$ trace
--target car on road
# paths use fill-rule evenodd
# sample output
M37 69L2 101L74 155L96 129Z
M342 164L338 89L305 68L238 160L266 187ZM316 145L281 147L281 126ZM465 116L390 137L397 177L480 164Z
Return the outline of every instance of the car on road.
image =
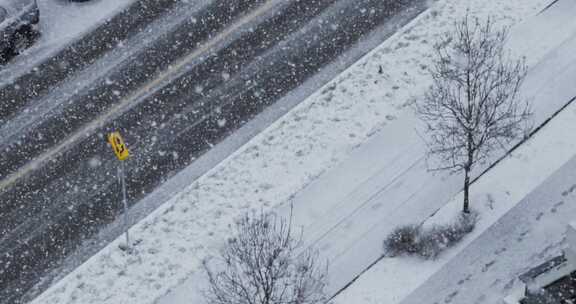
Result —
M37 27L39 22L40 14L36 0L0 0L0 63L5 63L13 57L17 55L23 50L31 45L35 41L39 34Z

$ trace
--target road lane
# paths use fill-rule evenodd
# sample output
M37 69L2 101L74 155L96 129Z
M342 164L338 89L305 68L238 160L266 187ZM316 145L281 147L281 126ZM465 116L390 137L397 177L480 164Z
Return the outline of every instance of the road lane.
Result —
M141 96L154 89L178 71L178 67L186 64L209 51L218 40L219 33L225 26L233 24L237 26L237 18L264 2L263 0L232 1L216 1L186 20L171 33L155 41L153 45L127 60L108 73L103 74L97 80L83 88L71 87L61 100L57 101L60 105L42 113L38 113L26 123L13 133L5 132L0 145L0 150L7 152L0 154L0 191L17 178L27 173L35 165L32 160L37 163L39 159L49 159L67 145L64 141L75 133L89 133L101 121L131 105ZM266 7L259 8L259 12L269 10L273 2L269 2ZM42 102L55 103L49 97ZM90 122L92 126L83 126ZM322 1L328 4L332 1ZM231 27L227 31L235 29ZM186 56L183 61L182 56Z
M133 94L136 98L125 100L127 111L123 117L111 117L121 119L112 121L112 125L118 125L127 131L131 126L139 127L142 121L153 121L161 116L166 117L182 110L187 104L176 99L170 102L164 102L161 98L167 98L168 94L185 88L191 77L205 81L211 86L223 83L221 75L210 72L221 69L222 64L221 55L230 56L228 60L234 60L240 68L243 61L253 58L253 56L240 55L241 57L229 54L241 54L235 50L245 50L243 54L247 54L247 41L256 45L261 45L258 37L268 37L263 42L269 39L276 39L284 36L281 31L274 33L277 35L262 35L261 31L266 31L270 25L266 21L258 31L249 31L247 39L238 40L228 48L223 50L223 54L215 54L210 59L201 61L191 70L189 75L181 78L164 88L159 89L154 96L145 99L139 98L139 94ZM100 117L89 125L81 130L54 149L40 157L47 159L52 159L62 151L66 153L72 152L66 160L79 159L70 163L74 165L82 161L87 162L83 155L78 156L75 150L70 151L69 147L76 147L74 140L84 141L79 146L89 147L91 142L93 146L100 147L102 142L100 137L93 137L85 139L86 134L102 132L102 121L106 122L106 118L123 112L119 106L108 111L105 117ZM10 229L6 223L13 219L21 219L10 211L15 210L20 210L17 197L33 192L37 189L42 188L54 176L64 176L70 167L59 165L61 170L51 170L47 179L40 179L37 183L26 182L26 189L14 196L12 200L7 200L15 204L5 203L2 209L4 216L0 215L4 223L3 227L5 231ZM311 17L303 13L304 9L310 12L315 12L310 5L302 5L295 1L296 5L291 8L290 18L283 17L283 23L292 25L295 30L301 23L294 22L299 18L304 21ZM37 160L25 169L20 169L16 178L11 181L21 181L20 177L24 176L28 172L34 172ZM41 208L41 204L36 204L25 211L29 219L35 208ZM195 92L187 92L186 95L193 101L200 96ZM139 130L139 134L146 134L151 126L143 125ZM98 150L98 154L90 150L91 155L105 154L105 150ZM274 17L274 22L279 30L281 23ZM249 54L258 55L260 50L255 49ZM90 180L82 180L80 184L94 183ZM62 129L55 127L55 137ZM8 189L11 184L5 182L1 185L6 185L4 189ZM143 168L147 166L146 162L142 164ZM82 115L82 113L74 113L74 115ZM133 147L137 152L139 147ZM35 184L39 188L32 188ZM326 6L320 5L319 9ZM137 103L130 107L131 103ZM170 130L176 130L173 126ZM84 148L82 152L88 151ZM322 3L330 3L326 1Z

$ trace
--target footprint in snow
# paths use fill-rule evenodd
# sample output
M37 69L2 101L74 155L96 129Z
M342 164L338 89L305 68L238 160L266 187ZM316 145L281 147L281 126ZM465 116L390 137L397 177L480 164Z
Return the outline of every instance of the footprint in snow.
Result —
M525 236L530 232L530 230L526 230L522 232L516 240L518 241L516 242L521 242L523 241Z
M572 185L569 189L563 192L562 191L562 196L566 196L570 194L576 190L576 185Z
M465 282L470 280L472 276L473 275L469 274L467 276L462 279L461 279L456 283L459 285L461 285L465 283Z
M444 301L444 303L451 303L452 299L458 295L459 291L455 291L451 293L447 296L446 297Z
M506 247L501 247L503 248L498 249L493 253L496 255L498 255L508 250L507 249Z
M495 287L499 284L501 283L501 279L497 279L491 283L490 287L494 288Z
M493 260L487 263L483 266L481 271L484 272L488 271L496 262L497 261Z

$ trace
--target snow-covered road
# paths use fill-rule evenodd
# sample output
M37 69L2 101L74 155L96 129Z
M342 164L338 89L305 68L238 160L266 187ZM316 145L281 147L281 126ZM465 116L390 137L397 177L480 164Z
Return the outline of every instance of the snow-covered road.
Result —
M363 251L353 272L369 261L370 257L379 255L384 231L372 234L382 222L380 215L401 205L386 205L377 200L368 200L372 205L362 207L364 194L379 190L381 180L393 180L396 174L383 168L396 161L398 155L406 159L398 163L398 173L403 171L401 163L418 169L403 178L417 177L419 182L439 179L427 173L421 159L422 150L410 145L418 142L410 126L411 112L408 106L430 83L424 68L430 63L430 44L451 26L452 22L469 9L481 17L495 15L499 23L512 24L524 18L533 16L549 2L544 0L476 1L445 0L436 2L431 10L307 100L225 161L133 229L134 233L143 239L137 257L126 256L116 250L114 243L71 275L71 279L62 281L38 299L35 303L114 302L114 297L131 298L140 303L152 301L153 295L166 292L181 282L198 274L201 259L214 252L228 233L227 225L236 216L247 210L276 206L292 200L297 204L297 222L308 227L321 216L328 220L310 229L317 239L330 230L343 234L330 234L320 246L331 245L339 248L325 251L333 255L353 256L353 251L345 251L351 244ZM318 195L333 193L337 195L318 204L303 192L297 198L293 196L319 177L329 176L347 159L357 157L370 147L357 149L368 141L373 142L371 158L383 147L395 147L376 167L367 160L357 172L361 175L351 185L343 175L344 181L317 188ZM538 108L540 121L567 101L559 96ZM351 231L345 220L358 207L365 213L356 220L358 229ZM357 246L358 235L368 231L379 240L371 240L368 247ZM392 184L391 191L397 186L408 192L420 190L419 184ZM356 198L352 204L347 194L358 186L365 187ZM396 134L399 143L387 145L388 138L384 134ZM375 180L365 179L364 173L375 175L381 175ZM195 294L189 287L197 285L193 282L181 288ZM398 192L400 202L411 193ZM350 270L342 258L342 269L334 272ZM431 188L421 193L426 196L426 192L438 194ZM399 224L397 214L390 223ZM312 204L317 211L305 209ZM383 74L377 74L379 66L383 68ZM437 205L446 201L436 200ZM311 185L306 191L314 191Z

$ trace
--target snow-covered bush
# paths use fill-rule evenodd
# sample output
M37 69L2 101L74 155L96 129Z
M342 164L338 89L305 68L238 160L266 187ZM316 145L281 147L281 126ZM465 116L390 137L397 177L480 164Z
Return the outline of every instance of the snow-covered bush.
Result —
M405 254L416 254L420 249L419 245L421 234L421 230L419 226L415 225L406 225L408 226L397 227L384 241L384 247L387 255L391 256L395 256Z
M473 212L469 213L461 213L453 223L441 226L439 225L426 230L416 225L409 225L396 228L384 241L384 250L387 256L415 255L427 259L435 259L445 249L453 246L463 239L463 237L474 229L477 219L477 213Z
M444 227L435 227L430 230L423 232L419 239L418 246L418 250L415 254L425 259L435 259L442 251L445 247L446 237L444 233L445 232Z
M455 231L462 236L456 241L458 241L466 234L472 232L475 227L476 223L478 219L478 213L473 211L474 212L472 212L468 214L464 213L460 214L459 215L456 221L452 226Z

